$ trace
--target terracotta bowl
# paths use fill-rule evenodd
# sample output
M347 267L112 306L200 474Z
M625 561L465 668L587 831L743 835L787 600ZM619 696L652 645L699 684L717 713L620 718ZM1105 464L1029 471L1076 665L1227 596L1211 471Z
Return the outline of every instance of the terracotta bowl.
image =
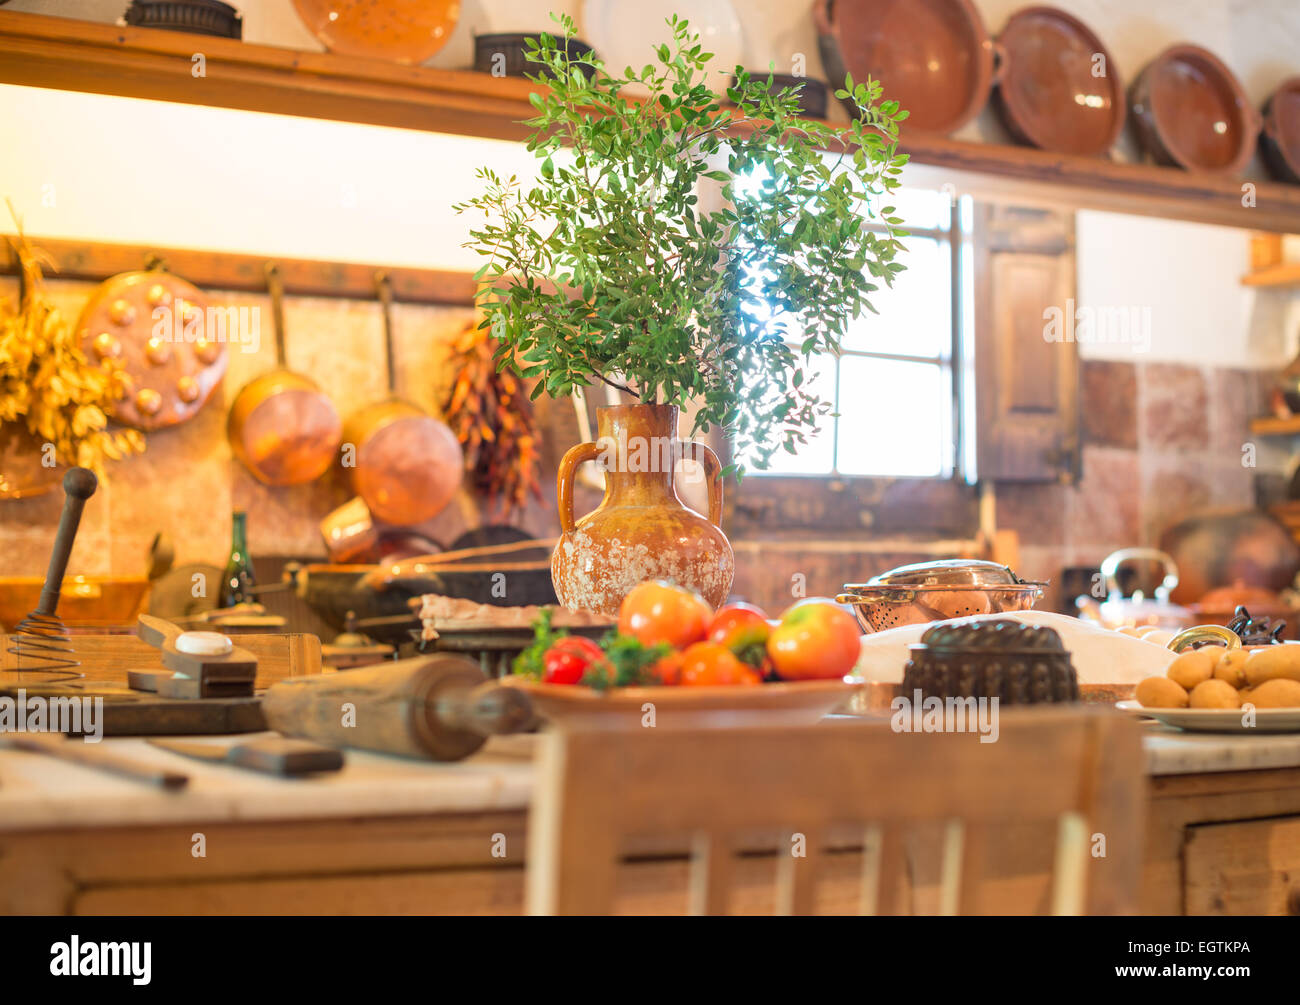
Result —
M996 84L997 108L1008 130L1021 142L1046 150L1085 156L1101 156L1116 142L1126 117L1123 85L1113 59L1094 33L1075 17L1049 6L1028 7L1012 15L998 38L1001 57Z
M1215 55L1198 46L1178 45L1165 50L1140 73L1130 92L1130 106L1142 145L1159 163L1181 167L1189 171L1231 176L1239 174L1253 155L1261 118L1248 101L1241 83Z
M813 11L825 68L832 89L843 88L845 69L858 81L870 77L882 83L886 100L897 100L910 114L903 127L908 131L947 135L971 120L986 104L994 75L994 47L974 5L968 0L818 0Z
M1286 79L1273 93L1263 108L1263 126L1260 138L1260 146L1265 164L1276 178L1300 185L1300 75Z
M57 614L66 625L123 625L133 623L142 609L149 584L145 577L67 576L63 583ZM10 632L37 606L45 577L5 577L0 580L0 627Z

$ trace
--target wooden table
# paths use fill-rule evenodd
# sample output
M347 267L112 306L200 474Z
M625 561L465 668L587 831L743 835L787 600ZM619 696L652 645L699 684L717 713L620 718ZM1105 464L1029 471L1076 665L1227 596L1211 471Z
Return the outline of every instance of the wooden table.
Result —
M532 784L532 736L499 738L464 763L441 765L352 752L337 776L301 781L280 780L181 758L128 738L102 741L113 749L188 772L189 788L173 795L29 753L0 750L0 913L127 914L315 913L510 914L521 911L527 810ZM1142 910L1154 914L1300 913L1300 737L1192 737L1152 731L1146 746L1151 781ZM678 910L685 904L686 860L673 856L635 864L624 887L626 910L647 913ZM999 892L1035 899L1047 889L1033 853L1051 849L1042 836L1022 834L1001 846ZM857 890L851 855L829 856L829 910L850 910ZM770 866L760 858L742 860L754 893L744 893L738 909L760 911L768 904L759 890ZM917 863L912 903L927 911L930 892Z

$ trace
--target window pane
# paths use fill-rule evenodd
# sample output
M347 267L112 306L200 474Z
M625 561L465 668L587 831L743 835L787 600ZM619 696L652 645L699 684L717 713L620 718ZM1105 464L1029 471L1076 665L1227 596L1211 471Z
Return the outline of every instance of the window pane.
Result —
M834 448L834 416L829 414L821 418L820 428L814 432L805 434L808 442L796 446L797 453L792 455L781 447L772 455L770 467L764 470L753 467L753 458L742 460L746 467L746 477L753 475L827 474L832 470ZM815 356L805 366L805 385L810 392L833 406L835 399L835 359L829 356Z
M847 356L840 360L838 470L844 475L877 475L931 477L944 474L951 406L948 372L942 365Z
M908 267L897 275L892 288L877 281L879 289L867 297L879 315L866 311L848 325L841 347L850 350L933 357L947 356L951 345L951 270L950 247L947 241L911 237L903 239L907 251L899 259Z
M907 230L930 229L947 229L949 222L951 199L947 193L936 190L909 188L901 188L890 194L888 202L879 205L892 205L899 211L892 215L903 219L903 228Z

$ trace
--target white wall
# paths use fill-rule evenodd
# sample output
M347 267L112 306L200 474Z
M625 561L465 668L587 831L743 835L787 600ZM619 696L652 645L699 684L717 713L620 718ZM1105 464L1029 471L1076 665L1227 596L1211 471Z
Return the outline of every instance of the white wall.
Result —
M1300 321L1300 298L1288 291L1244 288L1239 279L1249 268L1248 235L1237 229L1081 210L1076 217L1077 255L1077 299L1080 306L1150 310L1150 345L1145 351L1139 342L1080 344L1083 357L1141 362L1153 361L1261 368L1280 367L1294 352L1294 337Z
M473 173L481 165L531 178L535 160L517 143L142 100L0 85L0 135L15 139L0 149L0 198L11 198L29 233L47 237L191 247L291 257L471 270L482 262L461 246L471 222L450 206L482 190ZM1 206L0 233L13 229Z

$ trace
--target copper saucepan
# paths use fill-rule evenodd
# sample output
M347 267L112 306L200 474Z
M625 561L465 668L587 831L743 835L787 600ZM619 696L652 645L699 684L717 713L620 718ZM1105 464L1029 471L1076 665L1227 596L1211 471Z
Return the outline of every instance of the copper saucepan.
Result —
M330 467L338 453L343 425L333 404L312 379L288 369L285 364L283 304L283 286L278 267L270 262L265 269L271 299L277 362L275 369L258 377L241 389L229 412L227 432L234 453L261 483L279 486L297 485L315 480Z
M350 458L345 455L353 489L363 500L373 515L386 523L403 526L419 523L438 514L454 496L460 485L464 463L460 444L449 427L396 394L391 313L392 292L390 278L383 272L376 275L377 291L383 310L389 396L352 414L344 424L343 443L356 451Z

